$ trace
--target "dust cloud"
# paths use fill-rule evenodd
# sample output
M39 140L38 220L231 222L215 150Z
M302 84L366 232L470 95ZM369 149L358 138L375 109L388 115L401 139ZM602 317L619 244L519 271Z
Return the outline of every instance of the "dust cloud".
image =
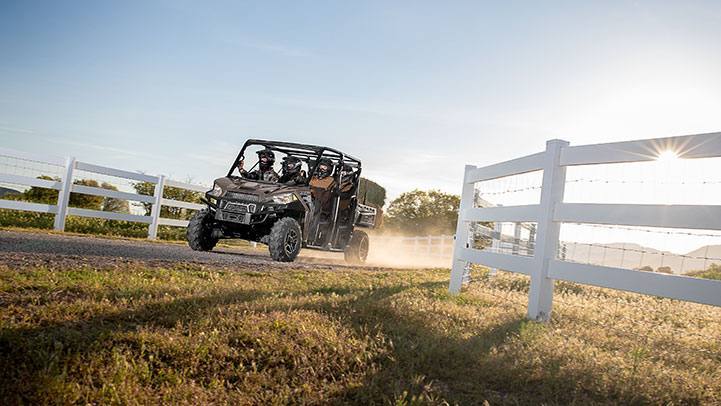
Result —
M370 235L370 244L367 265L400 268L450 268L452 260L450 246L446 247L445 253L441 255L439 246L432 255L428 255L425 251L421 252L415 251L414 246L403 242L400 235L391 237L383 236Z

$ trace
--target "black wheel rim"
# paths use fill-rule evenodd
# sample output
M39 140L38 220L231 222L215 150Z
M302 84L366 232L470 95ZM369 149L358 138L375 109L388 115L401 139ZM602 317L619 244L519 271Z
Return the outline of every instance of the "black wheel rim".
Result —
M286 235L284 243L284 250L287 255L293 255L297 249L299 242L298 233L294 230L290 230Z
M359 258L363 261L365 261L368 255L369 249L369 241L367 237L365 237L361 239L359 246Z

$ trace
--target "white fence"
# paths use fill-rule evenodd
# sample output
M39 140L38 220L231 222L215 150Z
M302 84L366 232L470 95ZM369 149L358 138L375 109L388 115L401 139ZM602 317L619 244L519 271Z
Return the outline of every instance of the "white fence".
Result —
M204 192L209 189L204 186L185 183L168 179L163 175L155 176L102 166L79 161L74 158L61 158L0 148L0 156L11 159L54 166L62 167L62 174L59 180L47 180L34 177L7 173L0 170L0 183L46 188L59 191L57 204L41 204L14 200L0 199L0 209L17 210L55 214L54 229L60 231L64 230L67 215L144 223L149 225L148 232L148 239L157 239L158 225L163 225L183 227L187 226L187 221L160 217L162 206L199 210L205 207L200 204L163 198L163 191L166 186L197 192ZM150 216L125 213L84 209L69 206L71 192L152 204ZM155 185L154 194L148 195L112 190L96 187L74 184L73 179L75 171L80 171L120 178L133 181L148 182Z
M458 222L449 290L454 294L460 291L467 266L474 263L531 276L527 317L537 320L548 320L552 308L554 280L562 280L712 305L721 306L721 281L709 280L595 265L567 262L559 258L559 236L561 223L579 223L711 230L721 230L721 206L703 205L675 205L564 203L565 178L567 166L639 162L656 160L662 152L672 150L684 159L721 157L721 133L706 134L570 147L568 142L560 140L548 140L546 151L485 167L466 166ZM474 222L531 222L537 224L535 248L532 257L472 248L470 226ZM538 204L496 207L479 207L474 200L476 183L535 171L543 171L540 200Z

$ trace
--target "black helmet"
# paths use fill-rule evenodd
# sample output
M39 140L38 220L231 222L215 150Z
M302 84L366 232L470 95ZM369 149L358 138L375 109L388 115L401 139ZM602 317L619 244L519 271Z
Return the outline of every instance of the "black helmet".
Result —
M300 172L302 164L302 162L299 158L292 156L287 156L283 158L282 166L283 174L295 174Z
M268 149L264 149L257 152L259 161L259 166L261 170L267 170L271 168L274 164L275 160L274 152Z
M324 178L331 175L333 167L333 163L330 159L326 158L322 158L317 161L316 177L320 178Z

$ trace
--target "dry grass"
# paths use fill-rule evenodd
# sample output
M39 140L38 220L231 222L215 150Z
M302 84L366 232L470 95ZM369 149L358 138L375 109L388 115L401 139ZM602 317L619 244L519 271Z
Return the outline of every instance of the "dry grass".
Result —
M0 398L6 403L183 403L284 404L288 403L421 404L477 404L487 400L493 404L721 404L721 309L559 283L553 321L546 325L524 321L526 279L503 274L491 279L480 271L471 287L457 298L446 294L448 270L239 271L182 264L172 269L129 265L118 268L0 268Z

